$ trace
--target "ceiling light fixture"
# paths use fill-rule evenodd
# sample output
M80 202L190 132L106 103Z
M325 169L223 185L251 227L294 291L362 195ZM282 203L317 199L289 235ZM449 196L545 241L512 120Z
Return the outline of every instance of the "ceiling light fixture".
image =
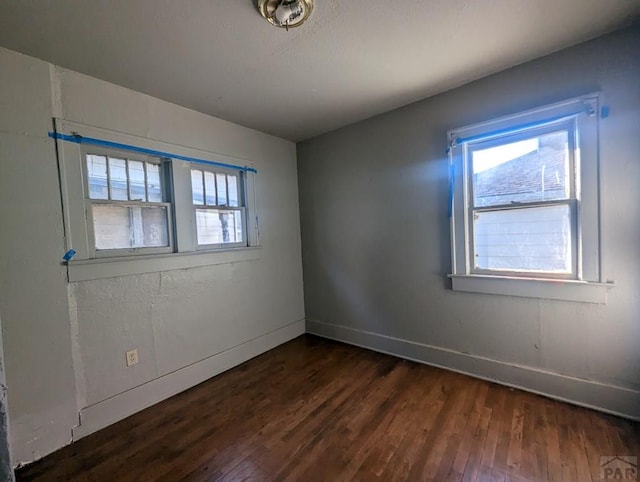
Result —
M261 15L270 23L275 26L287 29L297 27L303 24L311 14L313 7L313 0L258 0L257 7Z

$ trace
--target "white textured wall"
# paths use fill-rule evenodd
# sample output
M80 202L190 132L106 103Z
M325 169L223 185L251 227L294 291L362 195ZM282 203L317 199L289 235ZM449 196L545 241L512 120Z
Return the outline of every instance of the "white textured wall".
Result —
M553 54L439 95L299 144L298 161L307 327L309 331L463 371L640 418L640 189L640 30L636 27ZM446 274L451 271L449 220L447 216L448 166L445 154L447 130L599 90L603 104L610 106L610 117L600 123L600 156L604 203L602 236L605 279L616 282L605 305L453 292Z
M80 416L87 411L99 419L98 425L129 415L129 410L157 401L158 393L169 393L194 383L211 369L213 374L225 364L211 364L221 353L240 345L253 347L247 353L261 349L260 340L279 330L291 337L291 326L304 318L295 144L226 122L115 85L56 67L35 59L0 48L0 259L0 308L2 312L14 463L28 462L69 443ZM258 168L257 183L262 246L257 260L67 284L65 268L58 263L64 250L62 220L54 141L48 138L53 116L130 134L250 160ZM141 362L130 369L124 365L124 351L137 346ZM126 390L126 403L103 406L105 400L118 400ZM237 355L227 366L247 355Z

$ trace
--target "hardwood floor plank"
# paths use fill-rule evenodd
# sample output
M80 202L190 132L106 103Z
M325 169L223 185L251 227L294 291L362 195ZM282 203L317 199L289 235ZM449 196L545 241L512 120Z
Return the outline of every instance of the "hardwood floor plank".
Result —
M41 460L17 471L17 481L220 481L243 480L270 481L465 481L598 481L601 455L640 455L640 424L458 374L308 335L305 335L73 444Z
M452 465L452 470L459 475L461 480L468 463L472 458L474 446L481 447L478 438L482 433L482 422L485 408L484 405L489 387L487 383L478 383L478 387L474 400L474 404L471 414L468 418L463 430L463 434L457 448L457 452Z
M502 416L505 411L504 404L505 397L507 392L504 388L495 386L493 392L497 398L496 398L495 404L491 405L492 411L491 418L489 422L489 427L486 440L483 449L481 461L481 465L487 467L492 467L496 456L496 452L500 434L500 425Z
M522 477L532 479L535 475L535 452L534 448L535 426L535 419L532 406L533 400L533 395L523 393L522 412L522 432L520 465L518 473Z
M562 482L563 478L563 468L562 457L560 447L559 423L556 418L556 414L559 410L557 402L553 401L545 406L545 434L546 456L547 474L549 482Z
M485 406L482 410L479 421L478 427L473 436L473 442L468 450L467 464L465 465L462 480L464 482L472 482L477 479L479 470L481 466L481 459L487 436L489 424L491 419L492 411L491 409Z

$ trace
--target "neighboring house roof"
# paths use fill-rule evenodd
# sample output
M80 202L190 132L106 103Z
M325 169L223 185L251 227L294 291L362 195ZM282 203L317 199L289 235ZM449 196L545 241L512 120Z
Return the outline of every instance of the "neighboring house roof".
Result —
M536 150L481 172L475 175L475 188L476 205L480 206L506 203L510 203L516 193L518 202L551 199L556 199L563 194L565 189L564 182L568 165L566 161L566 150L558 147L557 143L550 142L543 144Z

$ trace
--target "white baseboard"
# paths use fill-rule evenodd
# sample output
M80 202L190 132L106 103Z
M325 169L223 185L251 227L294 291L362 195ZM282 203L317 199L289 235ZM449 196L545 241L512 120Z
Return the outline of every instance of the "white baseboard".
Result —
M308 319L305 327L308 333L426 364L469 375L478 378L542 395L577 405L586 407L634 420L640 420L640 391L568 376L527 366L512 364L497 360L383 335Z
M80 424L72 429L73 442L77 440L194 386L218 374L236 366L277 346L293 339L305 333L305 320L300 320L268 333L178 370L148 382L142 385L80 410Z

